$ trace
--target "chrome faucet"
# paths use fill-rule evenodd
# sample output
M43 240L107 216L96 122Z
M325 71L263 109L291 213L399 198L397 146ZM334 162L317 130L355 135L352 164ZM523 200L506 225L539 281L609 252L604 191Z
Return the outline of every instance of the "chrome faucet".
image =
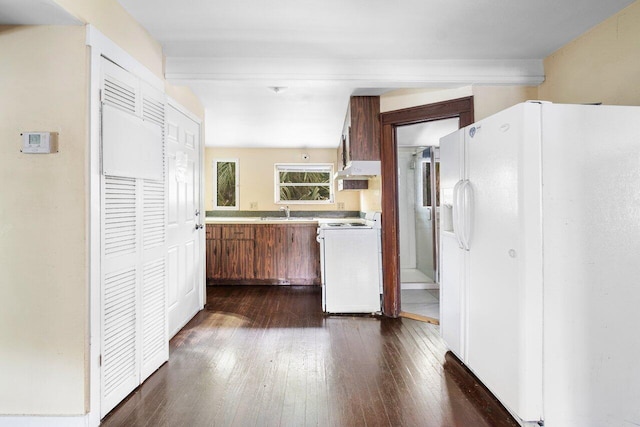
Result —
M289 218L290 218L290 211L289 206L279 207L280 212L281 211L285 211L286 217Z

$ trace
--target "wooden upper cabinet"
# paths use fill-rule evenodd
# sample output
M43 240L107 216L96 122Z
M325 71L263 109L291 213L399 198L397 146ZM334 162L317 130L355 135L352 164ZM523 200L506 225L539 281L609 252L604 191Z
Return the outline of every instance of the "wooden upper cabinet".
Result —
M343 170L350 161L375 161L381 159L380 112L380 96L352 96L350 100L338 151L338 162L339 170ZM368 180L340 180L338 190L359 190L368 188Z
M355 96L350 98L349 113L348 119L350 123L347 130L346 140L347 162L354 160L381 160L380 147L380 96Z

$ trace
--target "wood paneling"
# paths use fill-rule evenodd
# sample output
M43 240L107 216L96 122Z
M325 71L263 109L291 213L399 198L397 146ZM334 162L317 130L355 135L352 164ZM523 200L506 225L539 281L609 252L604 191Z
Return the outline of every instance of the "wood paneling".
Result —
M292 283L314 281L320 277L320 262L319 245L316 239L317 231L317 227L299 224L287 225L287 248L287 276Z
M382 128L381 165L382 173L381 179L382 187L382 221L383 273L383 311L386 316L395 317L399 316L401 306L400 295L400 273L398 212L397 144L395 126L459 117L459 127L463 127L473 123L473 97L467 97L458 99L383 113L380 117Z
M397 172L397 151L395 141L395 127L385 123L383 130L382 163L381 185L382 197L382 212L381 216L382 226L382 234L383 288L383 314L392 317L398 317L400 310L400 294L401 290L399 272L400 261L399 256L399 229L398 224L399 218L397 201L398 197ZM384 204L390 200L394 202ZM393 142L388 143L389 139Z
M380 160L380 100L379 96L355 96L350 98L351 123L349 143L347 148L349 160Z
M223 240L223 251L225 251L222 258L222 264L223 277L231 279L251 279L255 278L254 265L255 258L254 253L255 246L253 240Z
M222 226L220 225L207 224L206 227L206 239L221 239L222 237Z
M182 426L328 426L517 427L516 423L500 405L487 405L486 400L476 398L476 391L482 386L463 370L444 369L450 363L436 326L408 319L361 316L324 316L321 310L321 293L318 287L241 287L207 287L207 306L170 341L171 358L164 365L103 420L103 427Z
M350 98L348 122L346 119L338 151L338 162L339 170L343 170L351 160L380 160L380 98L376 96L355 96ZM338 190L357 190L368 189L368 180L340 180Z
M253 240L255 237L255 229L256 229L254 225L239 224L235 225L228 225L222 226L222 239L242 239Z
M381 125L389 124L396 126L458 117L460 118L460 128L473 123L473 97L466 97L420 106L386 112L381 114Z
M277 279L284 276L280 274L283 272L278 261L278 254L282 247L278 243L277 235L282 227L276 225L266 224L255 226L255 279L264 279L268 278Z
M212 229L211 236L221 236L207 241L207 278L209 284L296 284L307 285L320 284L319 259L319 246L315 239L317 224L231 224L214 226L220 230Z
M357 190L368 189L368 180L340 180L338 186L340 191L341 190Z

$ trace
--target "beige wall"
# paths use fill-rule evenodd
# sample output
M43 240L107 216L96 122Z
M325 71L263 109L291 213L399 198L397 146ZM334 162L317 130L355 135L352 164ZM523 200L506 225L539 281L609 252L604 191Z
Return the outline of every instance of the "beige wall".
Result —
M475 121L481 120L509 107L527 100L533 100L538 98L538 88L534 86L473 86L474 106L474 113Z
M215 148L207 147L205 153L205 194L206 210L213 210L213 158L239 159L240 203L239 210L278 210L281 205L274 204L274 163L304 163L301 157L303 153L310 154L309 163L334 163L334 170L337 170L337 149L275 149L253 148ZM344 210L360 210L359 191L335 191L335 203L331 204L289 205L291 210L338 210L338 203L344 203ZM250 208L252 202L257 202L257 208L253 209Z
M616 105L640 105L640 0L631 5L578 38L563 47L545 59L544 64L546 80L539 88L540 99L561 103L590 103L599 102Z
M448 100L470 96L473 94L471 85L458 88L442 89L417 88L415 89L400 89L388 92L380 97L381 112L385 112L435 103Z
M0 142L0 232L0 298L5 304L0 312L0 414L59 415L80 415L89 411L88 322L87 209L88 202L87 183L89 51L86 45L86 31L83 26L0 27ZM160 45L113 0L57 0L62 7L85 22L92 24L156 75L163 76L163 58ZM19 152L19 133L30 129L59 132L60 153L47 155L26 155ZM203 106L188 88L166 85L166 93L198 116L204 118Z
M174 86L165 81L165 91L167 95L175 100L185 108L202 120L202 132L204 132L204 123L205 109L200 101L191 90L191 89L185 86ZM204 142L204 133L202 139Z
M54 0L69 13L83 22L92 24L108 38L131 55L139 62L160 78L164 80L164 58L161 45L115 0ZM174 86L165 81L165 92L194 114L200 118L204 119L204 107L188 87Z
M0 142L0 282L0 414L84 414L86 402L87 309L86 190L86 167L88 122L87 99L88 77L84 27L0 27ZM59 133L59 153L34 155L20 154L20 133L26 131L54 131Z
M54 0L68 12L83 22L92 24L106 36L121 47L159 77L163 79L163 55L161 45L151 37L147 31L141 26L115 0Z
M364 212L371 211L382 211L381 200L381 180L379 176L378 177L370 178L368 184L368 189L360 191L360 210Z
M474 86L451 89L402 89L389 92L381 96L381 112L385 112L435 103L474 95L474 112L475 120L480 120L511 106L530 99L538 99L538 88L530 86Z

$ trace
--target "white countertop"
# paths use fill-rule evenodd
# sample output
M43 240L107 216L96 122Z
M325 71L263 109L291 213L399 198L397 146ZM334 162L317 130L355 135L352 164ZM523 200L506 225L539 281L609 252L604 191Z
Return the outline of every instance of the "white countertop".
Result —
M281 219L270 217L263 218L259 217L205 217L205 224L319 224L329 222L351 222L355 220L360 220L360 218L334 218L318 217L310 218L306 217L302 218L291 217L290 219Z

